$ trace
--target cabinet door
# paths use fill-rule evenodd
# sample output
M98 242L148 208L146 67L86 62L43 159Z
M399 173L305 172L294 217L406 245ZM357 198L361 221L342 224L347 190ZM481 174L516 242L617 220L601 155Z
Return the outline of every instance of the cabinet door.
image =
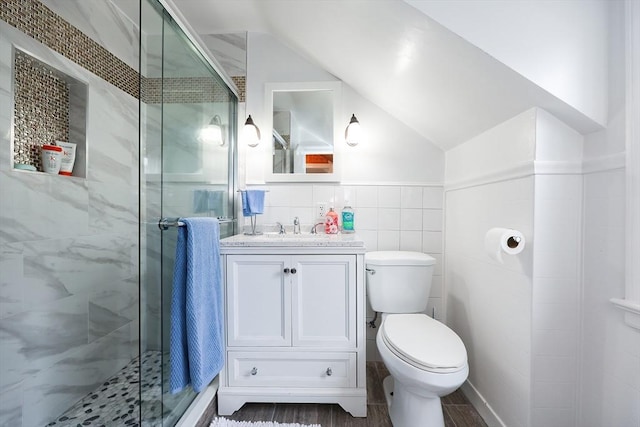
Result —
M292 265L295 265L296 273L291 275L293 281L292 294L293 302L292 307L293 345L297 346L345 348L356 348L356 267L355 256L349 255L303 255L292 257Z
M226 305L227 313L227 346L289 346L291 341L290 318L291 314L290 303L290 274L285 274L284 269L290 265L286 262L290 257L271 255L228 255L227 260L227 301Z

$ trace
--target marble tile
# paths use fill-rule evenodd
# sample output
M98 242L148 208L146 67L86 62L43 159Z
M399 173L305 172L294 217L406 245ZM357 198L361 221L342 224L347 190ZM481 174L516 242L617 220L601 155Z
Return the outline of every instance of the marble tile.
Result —
M128 322L135 320L137 318L139 305L139 298L138 277L136 275L128 279L112 281L105 286L96 287L92 289L89 295L89 302L99 306L109 311L115 315L123 318ZM91 312L90 317L91 322Z
M23 257L21 249L17 247L2 246L0 250L0 319L14 315L24 310L24 300L23 287L21 282L23 277Z
M105 380L125 366L133 358L130 343L130 324L64 358L49 368L29 378L25 385L25 406L34 409L24 416L24 425L42 425L50 421L81 398L99 387Z
M143 3L144 15L143 24L145 33L143 36L142 50L143 58L143 62L141 65L141 71L144 76L148 78L162 78L162 66L163 62L162 53L162 36L151 33L156 32L161 33L163 25L162 18L158 16L155 10L151 11L147 4Z
M95 288L107 286L114 281L131 278L135 271L132 262L132 255L135 250L134 236L103 235L82 237L77 239L64 239L30 242L24 244L24 276L30 280L25 283L30 293L36 301L43 301L65 297L69 294L85 294Z
M88 310L89 328L89 342L92 342L109 334L129 323L130 320L102 306L89 302Z
M205 34L199 35L206 47L211 51L216 59L229 76L246 76L246 50L247 36L246 32L237 32L239 33L215 34Z
M137 186L137 181L131 183L131 170L138 167L137 163L138 137L138 100L118 90L114 90L112 86L96 77L89 84L88 122L87 137L89 142L88 151L88 163L87 178L92 181L117 184L128 186Z
M0 389L0 426L22 426L23 408L23 381L5 389Z
M73 296L51 303L33 306L29 312L25 312L0 320L0 340L3 344L0 348L0 358L3 362L3 374L0 381L5 382L15 381L16 377L34 376L86 345L88 332L87 303L86 297Z
M0 230L0 244L57 238L87 233L87 211L88 199L85 184L82 180L59 176L51 176L46 174L38 173L7 171L0 171L0 186L2 190L3 205L0 209L0 220L3 226Z
M87 122L89 127L88 180L9 170L10 159L12 108L0 108L0 144L6 149L0 150L0 361L0 425L42 425L129 361L138 352L138 306L137 193L139 164L138 151L138 104L136 100L6 24L0 21L0 106L11 105L11 42L63 72L89 85L90 89ZM78 18L93 8L112 8L111 3L73 1L79 5ZM103 19L103 15L91 12L94 20L85 24L100 27L94 19ZM71 3L51 0L71 9ZM88 344L90 325L93 342ZM130 50L136 43L127 43ZM22 414L21 407L30 409Z
M139 31L137 27L138 22L134 22L125 15L110 1L59 0L41 0L45 5L72 25L81 31L134 69L138 70L138 51L139 41L138 37Z
M136 232L137 228L138 212L137 208L138 198L137 192L130 186L126 185L116 185L111 183L91 182L89 184L89 204L88 208L90 229L93 235L101 232L118 233L129 233Z
M2 363L0 374L0 393L4 392L8 389L23 381L23 369L26 363L23 355L19 353L22 348L22 343L18 337L12 335L10 327L15 325L10 324L12 318L17 316L13 316L9 318L0 320L0 347L0 359Z

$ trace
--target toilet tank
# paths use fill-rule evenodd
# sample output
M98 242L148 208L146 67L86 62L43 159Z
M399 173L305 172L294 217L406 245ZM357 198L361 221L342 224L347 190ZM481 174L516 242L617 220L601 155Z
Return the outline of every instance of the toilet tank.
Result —
M399 251L376 251L366 253L365 257L367 293L369 302L373 310L382 313L413 313L422 312L426 309L432 281L432 276L435 263L435 258L421 252Z

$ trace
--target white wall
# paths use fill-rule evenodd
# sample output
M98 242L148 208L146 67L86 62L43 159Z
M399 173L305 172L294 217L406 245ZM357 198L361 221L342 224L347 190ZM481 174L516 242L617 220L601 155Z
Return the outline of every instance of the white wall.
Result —
M476 406L490 420L507 425L540 426L575 425L578 354L581 243L582 189L581 164L583 137L543 110L531 109L446 153L445 198L445 266L447 323L460 334L468 349L471 372L465 390ZM504 256L504 265L489 258L484 249L484 236L491 227L515 228L523 233L527 242L524 251L516 256Z
M405 0L409 3L486 52L600 124L607 124L607 50L609 3L615 3L605 0L564 0L548 1L526 0L501 0L493 1L459 0L454 2L446 0Z
M361 96L347 85L342 84L342 115L345 129L353 112L357 115L363 129L363 143L355 147L349 147L342 141L337 141L339 150L343 153L343 166L341 184L441 184L443 175L444 155L439 148ZM265 82L293 82L338 81L335 77L317 65L307 61L269 35L258 33L248 33L246 114L251 114L258 126L265 121ZM262 184L265 180L265 158L271 152L267 141L270 132L262 129L263 143L254 149L241 148L239 159L244 175L240 177L240 184Z
M524 113L447 152L445 179L447 187L445 194L445 279L447 324L459 334L467 348L470 368L469 385L465 390L485 419L499 417L507 426L528 425L531 391L531 294L533 262L533 248L528 243L521 255L505 258L505 263L501 264L489 258L484 249L485 232L493 227L505 227L519 229L528 241L533 239L534 205L534 180L531 174L531 168L522 170L519 166L532 163L535 149L535 109ZM483 398L489 406L479 404Z
M531 426L576 426L579 354L582 233L582 182L581 165L583 142L582 136L543 110L538 110L536 119L536 142L534 208L533 261L533 283L531 297L532 334L531 375Z
M609 124L605 131L589 135L585 139L584 214L584 254L582 310L581 385L579 390L580 406L578 425L586 427L609 426L640 426L640 331L633 329L624 323L621 311L613 307L609 300L613 297L622 298L625 291L624 263L625 215L625 171L624 167L625 131L624 38L624 24L622 6L619 2L613 10L610 23L612 30L610 53Z

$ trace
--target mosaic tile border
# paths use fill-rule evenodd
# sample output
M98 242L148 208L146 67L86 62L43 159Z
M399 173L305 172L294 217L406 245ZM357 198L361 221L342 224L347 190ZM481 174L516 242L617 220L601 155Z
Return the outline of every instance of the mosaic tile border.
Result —
M9 24L101 78L136 98L139 98L139 73L96 42L56 14L39 1L31 0L0 0L0 19Z
M233 76L231 77L236 86L238 90L238 102L245 102L246 92L246 77L244 76Z
M184 103L188 104L197 103L226 102L232 102L231 92L213 77L187 77L185 78L144 78L142 81L141 100L145 103L149 104L172 103Z

